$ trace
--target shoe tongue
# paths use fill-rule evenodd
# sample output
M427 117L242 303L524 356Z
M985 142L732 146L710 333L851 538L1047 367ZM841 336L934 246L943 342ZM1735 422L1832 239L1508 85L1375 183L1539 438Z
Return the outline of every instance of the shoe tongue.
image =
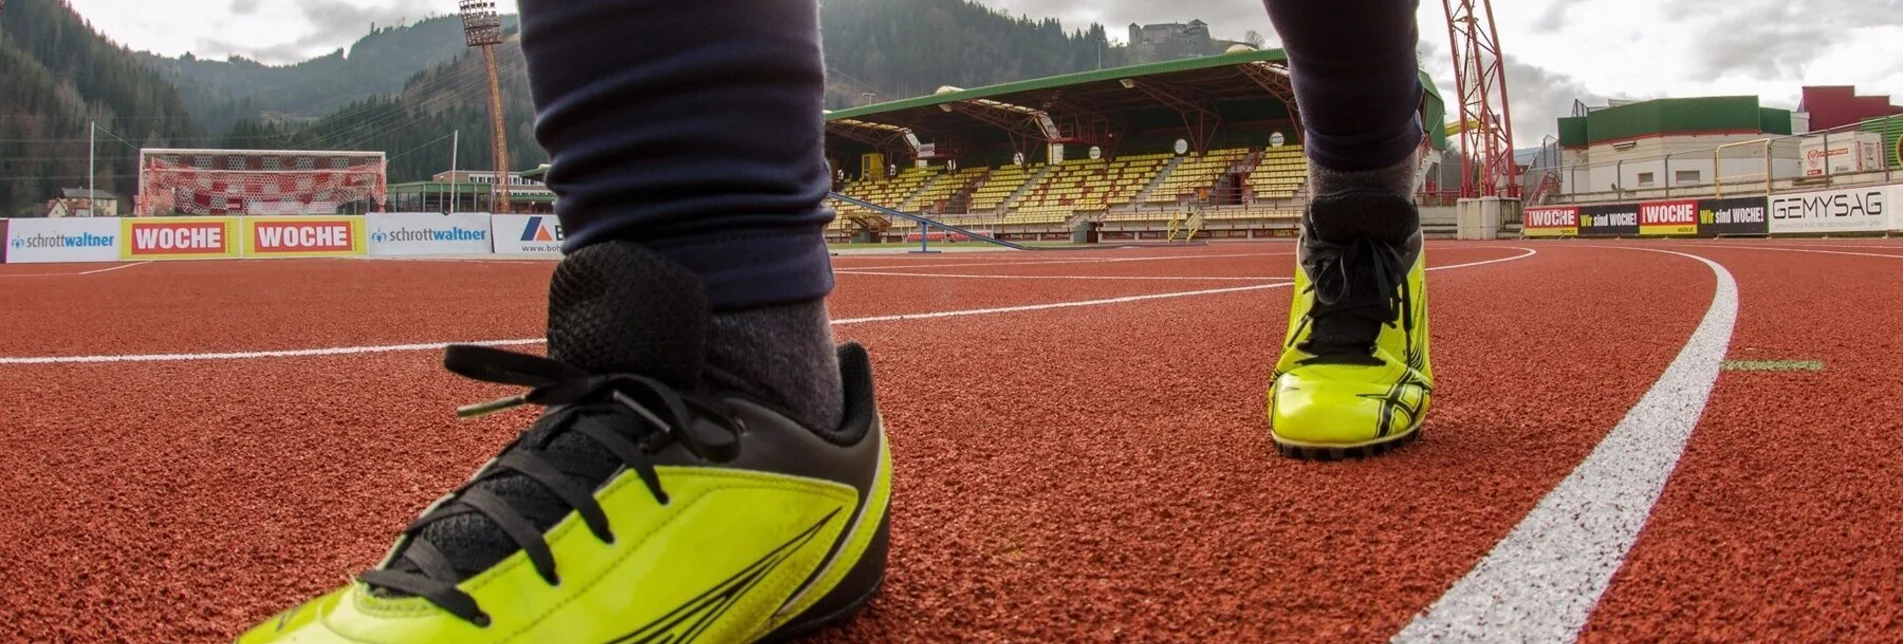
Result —
M1408 197L1388 190L1365 188L1351 188L1318 196L1311 203L1304 222L1317 239L1343 245L1359 237L1371 237L1399 247L1405 246L1419 227L1419 212Z
M566 256L556 269L550 287L547 332L549 356L593 373L630 373L655 378L683 390L694 389L701 379L711 312L699 279L684 267L652 251L628 242L605 242L587 246Z

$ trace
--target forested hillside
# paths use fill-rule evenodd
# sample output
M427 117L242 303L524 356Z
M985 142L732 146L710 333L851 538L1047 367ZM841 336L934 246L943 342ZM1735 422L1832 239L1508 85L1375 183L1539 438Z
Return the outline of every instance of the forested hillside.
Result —
M392 183L419 180L449 169L452 161L451 143L459 138L457 165L465 169L492 169L492 128L488 114L486 73L480 52L468 51L453 60L415 76L399 95L374 97L348 104L333 114L299 127L245 120L235 125L221 147L240 149L296 149L381 150L390 155L389 179ZM525 61L518 42L511 40L496 49L503 89L511 168L518 170L535 167L549 158L533 139L533 106L529 93ZM460 129L460 137L451 136Z
M188 109L207 131L224 133L240 120L266 120L296 124L334 113L351 102L401 92L413 76L467 52L459 17L441 15L403 26L372 26L371 31L352 45L320 57L289 65L269 66L237 55L225 60L202 59L189 55L174 59L140 52L139 59L178 87ZM505 28L513 29L517 21L512 15L504 19Z
M1126 49L1109 45L1103 25L1094 24L1068 33L1057 20L1014 17L969 0L830 0L823 3L821 15L825 54L830 78L827 104L834 109L860 104L864 92L879 94L873 101L880 102L928 94L945 85L973 87L1122 65L1127 61Z
M84 185L88 123L98 119L107 133L101 137L100 187L129 196L136 190L136 149L140 146L380 150L391 155L391 182L414 181L450 169L450 133L461 130L458 164L464 168L491 168L491 140L482 57L464 45L459 19L441 16L405 26L375 28L349 48L294 65L270 66L239 57L221 61L136 54L102 39L61 0L8 0L0 31L0 125L0 207L7 214L36 211L61 188ZM928 94L945 85L972 87L1126 64L1126 48L1109 44L1101 24L1068 31L1055 20L1012 16L969 0L826 0L820 8L828 73L827 104L833 109ZM533 138L533 109L521 49L514 41L499 48L512 169L532 168L548 159ZM504 26L513 34L518 23L509 15Z
M109 128L110 137L102 136L97 171L99 189L130 195L136 188L136 147L192 138L199 134L173 86L138 63L131 52L102 38L62 0L7 0L0 26L0 215L10 216L39 211L62 187L84 187L88 181L88 124L96 121Z

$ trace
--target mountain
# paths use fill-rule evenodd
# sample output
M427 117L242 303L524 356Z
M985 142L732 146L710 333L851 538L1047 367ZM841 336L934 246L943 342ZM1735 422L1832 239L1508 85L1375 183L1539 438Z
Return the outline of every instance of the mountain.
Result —
M968 0L826 0L821 7L824 55L828 74L827 107L833 109L863 104L862 94L872 92L876 103L930 94L941 86L973 87L1124 65L1131 59L1127 47L1110 45L1102 24L1067 33L1058 20L1016 17Z
M97 188L130 196L136 189L137 147L193 138L199 134L173 85L141 65L132 52L101 37L62 0L7 0L0 23L0 94L0 216L38 215L59 189L88 185L88 124L97 121L111 134L101 136L98 145Z
M464 46L459 18L435 17L405 26L375 28L351 47L293 65L270 66L240 57L220 61L129 52L99 36L61 0L8 0L0 34L0 134L0 212L12 213L50 198L58 188L84 185L87 122L102 122L100 187L127 195L135 193L137 147L219 147L249 149L380 150L389 154L391 183L420 180L450 168L450 133L461 131L456 163L464 169L492 168L485 71L481 54ZM826 105L832 109L893 100L928 94L945 85L973 87L1127 64L1132 59L1126 47L1110 45L1102 25L1068 31L1056 20L1011 15L968 0L823 0L821 14L827 70ZM502 79L511 168L532 168L549 158L533 139L533 110L521 48L514 40L496 48ZM504 16L505 31L515 33L517 17Z
M306 121L334 111L354 101L400 93L414 75L467 53L461 20L454 16L437 16L404 26L376 27L352 45L329 54L290 65L270 66L237 55L224 60L201 59L189 54L176 58L139 53L139 60L178 87L186 105L207 131L224 133L239 120ZM514 15L504 19L506 29L516 28Z
M482 170L493 168L492 130L487 101L487 76L483 57L478 50L467 50L446 62L413 76L395 95L371 97L349 103L332 114L299 124L251 120L238 120L219 147L235 149L346 150L385 151L389 159L388 180L392 183L422 180L451 168L453 140L457 144L454 161L461 169ZM547 161L549 156L533 139L534 114L524 56L512 30L507 41L495 48L504 101L510 168L531 168Z
M967 0L827 0L821 7L824 53L828 68L827 105L834 109L860 104L866 91L877 94L876 100L887 101L928 94L942 85L973 87L1098 68L1100 54L1105 68L1125 64L1126 48L1109 45L1102 25L1067 33L1057 21L1013 17ZM383 150L391 155L389 179L392 183L421 180L449 168L451 161L447 135L461 129L457 165L467 170L492 168L483 63L479 53L465 49L453 58L411 78L398 96L361 100L315 122L301 125L250 119L236 124L223 145L236 148L347 149ZM514 38L496 51L502 75L511 169L533 168L549 158L533 137L533 114L523 54ZM412 28L397 40L419 48L429 32ZM506 31L514 33L515 17L508 17ZM458 31L453 42L460 48L462 40Z

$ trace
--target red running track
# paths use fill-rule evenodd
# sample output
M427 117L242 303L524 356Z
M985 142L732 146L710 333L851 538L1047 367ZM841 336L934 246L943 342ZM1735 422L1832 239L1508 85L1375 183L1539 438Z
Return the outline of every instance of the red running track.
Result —
M1258 290L981 315L841 324L835 332L872 349L898 467L890 584L862 618L821 641L1359 641L1387 639L1470 569L1615 425L1677 353L1711 300L1712 273L1686 258L1579 243L1432 243L1429 263L1446 266L1539 253L1523 259L1430 273L1437 398L1423 441L1382 459L1320 464L1274 457L1262 423L1264 389L1287 308L1288 243L1221 244L1187 250L843 256L833 314L840 320L1258 286ZM11 515L0 529L14 556L1 559L0 640L220 640L375 563L404 523L510 439L527 412L464 422L451 409L502 391L443 373L434 350L320 356L85 364L0 364L0 498ZM1897 628L1899 503L1894 412L1884 384L1898 382L1896 316L1898 260L1749 248L1652 244L1710 256L1734 271L1744 299L1731 357L1824 359L1823 373L1726 373L1640 541L1583 633L1589 641L1772 638L1877 640ZM1 273L0 358L275 350L537 337L549 263L296 261L150 264L81 276L98 266L6 267ZM865 272L958 274L963 277L868 276Z

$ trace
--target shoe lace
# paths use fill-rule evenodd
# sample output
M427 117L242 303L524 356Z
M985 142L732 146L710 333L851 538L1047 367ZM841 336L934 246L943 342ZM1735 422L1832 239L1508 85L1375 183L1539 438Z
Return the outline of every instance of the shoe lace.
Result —
M655 500L664 506L670 502L649 455L670 443L678 443L703 461L726 462L738 455L738 423L720 402L679 392L658 380L631 374L593 374L555 359L471 345L453 345L446 351L445 366L454 373L479 381L531 387L526 393L458 408L458 415L467 418L534 403L551 408L536 424L552 432L576 431L599 445L637 475ZM420 533L426 525L475 512L495 523L526 555L538 574L551 586L561 585L555 561L543 535L523 513L496 493L474 486L479 481L511 471L538 483L578 513L592 534L605 544L616 541L609 520L590 490L566 478L579 475L592 480L607 480L614 472L540 449L525 430L481 473L405 528L404 535L411 539L400 555L420 572L384 568L361 573L358 578L368 585L421 597L455 616L485 628L491 620L472 597L456 587L457 575L448 557Z
M1373 356L1381 328L1396 328L1406 304L1406 277L1402 269L1401 252L1390 244L1364 235L1342 245L1313 238L1303 241L1307 254L1304 263L1312 281L1308 289L1317 300L1303 322L1313 325L1312 331L1300 348L1314 357L1302 360L1300 364L1334 364L1379 365L1383 363Z

